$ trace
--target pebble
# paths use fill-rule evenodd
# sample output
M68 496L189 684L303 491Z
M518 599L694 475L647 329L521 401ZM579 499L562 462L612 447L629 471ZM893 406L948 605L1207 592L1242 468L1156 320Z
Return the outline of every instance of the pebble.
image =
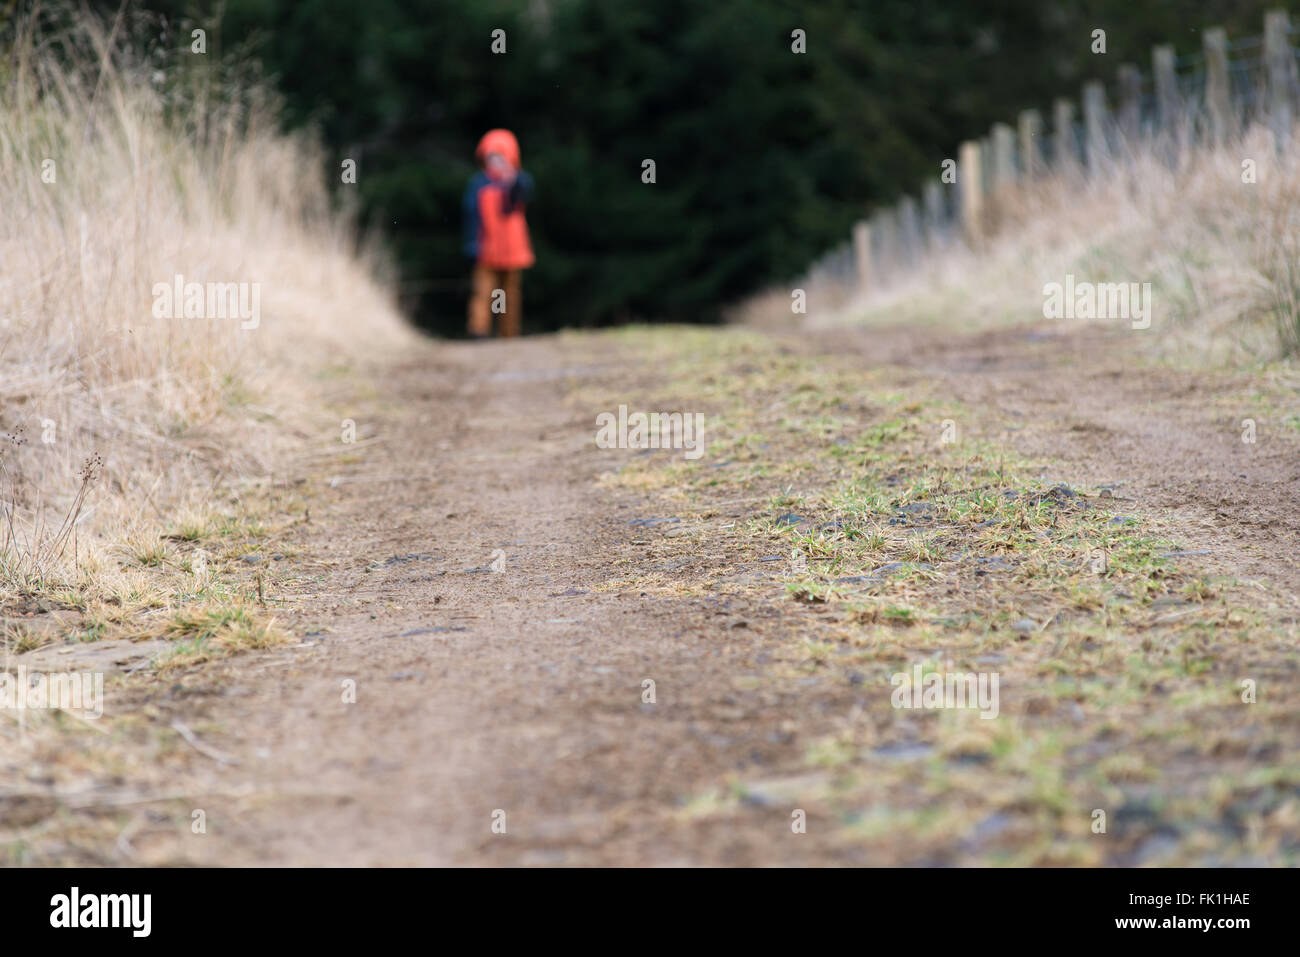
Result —
M668 518L645 518L632 520L627 524L637 527L651 527L664 524L678 523L682 521L680 517L672 517Z

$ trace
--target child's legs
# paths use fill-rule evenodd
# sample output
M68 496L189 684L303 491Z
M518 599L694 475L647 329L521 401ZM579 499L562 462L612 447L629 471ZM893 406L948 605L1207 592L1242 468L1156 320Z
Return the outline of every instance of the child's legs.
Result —
M504 270L499 273L505 296L505 311L501 314L498 328L500 337L514 337L520 335L522 314L521 281L521 270Z
M492 292L496 284L496 272L481 264L475 264L472 274L472 285L468 308L468 331L471 336L486 336L491 334L492 324L490 311Z

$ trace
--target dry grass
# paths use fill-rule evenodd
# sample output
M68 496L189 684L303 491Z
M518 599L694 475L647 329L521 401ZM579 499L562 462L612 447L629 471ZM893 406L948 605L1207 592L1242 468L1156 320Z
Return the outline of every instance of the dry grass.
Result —
M763 325L801 321L820 326L851 322L955 325L966 328L1043 320L1044 286L1073 273L1077 281L1151 283L1155 309L1150 329L1133 331L1134 349L1204 361L1267 359L1295 355L1300 348L1300 274L1295 265L1300 248L1300 151L1278 152L1268 131L1255 125L1227 146L1193 148L1170 164L1151 143L1138 146L1107 174L1090 179L1081 172L1057 173L1007 196L993 209L988 226L991 236L977 252L958 242L924 257L913 269L882 271L873 289L857 293L824 279L809 285L807 317L791 316L789 289L776 289L754 299L737 314L740 319ZM1243 182L1247 160L1254 165L1254 182Z
M260 87L238 83L230 67L183 49L163 60L131 39L149 35L148 26L73 15L55 25L19 22L13 47L0 55L0 352L0 493L5 511L0 558L0 608L29 600L35 592L76 594L106 586L122 565L139 567L110 546L133 539L136 553L162 559L160 532L184 507L204 508L222 486L267 474L287 447L338 429L316 393L318 369L401 343L407 337L375 256L360 247L347 210L338 209L325 185L338 166L308 138L281 132L274 104ZM235 318L156 318L155 287L178 274L191 281L260 284L260 323L251 329ZM80 472L94 456L102 457L102 476L88 484Z

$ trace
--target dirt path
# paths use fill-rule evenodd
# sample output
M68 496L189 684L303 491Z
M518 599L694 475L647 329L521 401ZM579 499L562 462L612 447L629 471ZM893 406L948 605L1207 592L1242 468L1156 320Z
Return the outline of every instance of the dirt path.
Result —
M1138 513L1172 519L1194 550L1207 552L1206 567L1239 576L1272 582L1283 597L1300 595L1300 524L1296 499L1300 489L1300 459L1296 455L1300 428L1300 381L1294 376L1271 385L1284 397L1278 413L1255 402L1262 379L1256 370L1209 373L1135 362L1134 333L1094 324L1057 331L1037 325L962 335L902 329L844 331L802 339L802 347L826 352L854 350L869 364L883 364L910 371L917 381L942 383L942 388L998 425L1006 443L1024 453L1056 464L1078 485L1109 486ZM1254 442L1242 442L1247 419L1255 422Z
M114 846L81 847L77 854L104 862L297 865L890 863L896 858L813 825L828 808L809 803L809 832L791 841L789 801L755 799L720 824L688 814L691 803L742 775L752 794L797 794L809 743L844 726L863 697L842 674L786 668L814 612L787 601L652 594L608 584L657 572L673 529L635 522L665 518L634 490L598 488L595 480L629 453L593 449L593 412L566 400L572 387L655 375L637 357L602 340L574 336L477 345L431 345L383 374L379 395L352 412L363 440L338 468L281 477L311 514L293 533L279 576L293 604L280 618L301 642L155 678L134 677L120 688L120 710L143 717L118 723L104 746L132 756L131 802ZM1079 337L1039 337L1021 331L940 340L899 331L791 341L792 350L861 351L864 365L897 365L899 381L940 378L962 401L1023 425L1006 439L1086 483L1119 483L1114 494L1141 510L1203 529L1204 560L1265 580L1273 599L1295 603L1295 493L1300 476L1292 441L1264 441L1242 453L1236 411L1216 409L1179 373L1124 374L1124 358ZM205 835L187 827L196 808L206 815ZM655 703L642 701L646 679L654 681ZM180 721L192 740L171 732Z
M207 815L208 835L176 838L175 820L142 823L130 840L138 859L230 864L660 863L757 861L774 833L789 832L788 816L704 841L670 826L678 803L731 768L793 766L799 754L789 727L801 723L809 688L766 684L761 693L737 694L734 681L757 670L781 637L758 626L764 610L732 607L715 600L667 601L598 589L614 564L648 563L636 520L649 517L635 500L594 492L592 481L618 454L592 450L590 419L564 403L566 378L627 375L630 356L600 366L594 349L537 338L520 343L433 348L388 375L378 420L357 413L360 432L382 437L311 500L295 592L307 599L287 620L303 646L241 656L138 691L128 707L155 711L154 727L182 719L225 764L172 741L155 763L156 790L190 794ZM827 850L808 840L782 859L813 859ZM729 625L744 620L746 641L726 641ZM643 680L654 680L656 704L643 703ZM505 835L491 830L497 810L505 811ZM345 680L355 681L355 704L343 702ZM504 552L503 571L490 569Z

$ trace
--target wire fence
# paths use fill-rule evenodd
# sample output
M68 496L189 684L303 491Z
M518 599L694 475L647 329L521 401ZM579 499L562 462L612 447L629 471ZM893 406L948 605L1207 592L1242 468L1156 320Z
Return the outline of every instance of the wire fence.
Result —
M1039 110L1023 110L1015 125L996 123L984 139L962 143L955 161L945 161L945 172L924 185L920 198L909 196L855 224L850 237L812 264L804 280L808 285L827 284L862 291L887 284L920 263L926 255L959 244L978 249L996 230L998 207L1024 186L1047 175L1064 173L1103 177L1140 148L1153 146L1171 166L1192 147L1225 143L1257 123L1271 128L1278 150L1288 147L1300 99L1300 27L1292 26L1285 11L1267 13L1264 34L1230 41L1220 27L1204 30L1202 50L1178 56L1169 45L1153 49L1151 71L1144 73L1130 63L1121 66L1111 93L1097 80L1084 85L1079 112L1069 99L1055 101L1048 130Z

